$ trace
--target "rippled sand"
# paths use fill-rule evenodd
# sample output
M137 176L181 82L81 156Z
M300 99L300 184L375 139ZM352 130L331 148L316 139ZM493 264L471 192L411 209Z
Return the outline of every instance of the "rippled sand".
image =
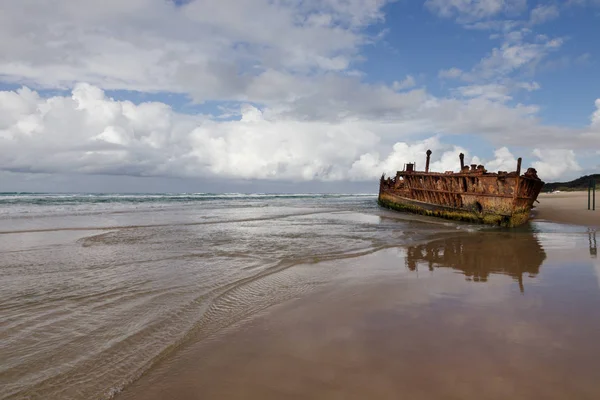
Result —
M440 399L597 399L600 395L598 372L600 365L600 264L589 244L594 234L559 234L553 233L481 234L454 236L411 247L385 250L349 260L325 262L300 267L308 276L321 270L336 270L335 278L315 292L265 311L255 318L242 322L209 343L198 343L151 372L126 390L118 399L272 399L291 398L338 399Z
M417 398L519 398L594 399L600 396L597 380L600 324L600 272L595 230L540 222L508 232L379 210L371 198L239 202L235 207L220 205L120 212L4 219L0 236L0 361L0 399L120 399Z

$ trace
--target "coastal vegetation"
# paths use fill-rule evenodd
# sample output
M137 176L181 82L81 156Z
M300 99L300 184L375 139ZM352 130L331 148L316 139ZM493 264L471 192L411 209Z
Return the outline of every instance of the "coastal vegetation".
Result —
M574 180L567 182L560 182L546 183L543 188L543 192L564 191L576 191L587 190L589 186L589 182L595 179L597 188L600 186L600 173L598 174L594 174L582 176Z

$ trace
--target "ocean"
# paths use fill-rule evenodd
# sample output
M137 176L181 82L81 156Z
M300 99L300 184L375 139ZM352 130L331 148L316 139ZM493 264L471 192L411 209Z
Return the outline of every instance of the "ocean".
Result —
M393 354L394 360L410 359L414 368L434 378L453 363L448 350L486 345L502 370L502 380L526 371L534 381L542 375L529 370L538 367L551 377L567 370L575 382L554 393L584 399L600 394L595 372L600 364L592 354L600 349L595 336L600 331L600 266L595 251L596 233L587 228L536 221L511 231L381 210L373 194L108 194L1 193L0 202L0 399L210 398L281 398L296 392L315 399L336 387L338 398L354 398L340 388L353 388L350 377L374 368L366 360ZM403 367L379 361L380 375L352 392L365 395L398 380L390 371L404 371ZM314 374L329 379L299 389L296 382L280 388L286 380ZM391 397L401 392L419 397L417 389L405 383L389 392ZM422 357L390 338L418 342ZM513 351L532 356L528 360L502 358ZM264 365L257 360L274 349L281 349ZM444 369L425 363L433 355L448 357L436 360ZM275 382L270 378L288 368L290 372ZM548 372L549 360L556 360L555 370ZM469 390L461 387L463 398L471 398ZM497 341L489 341L493 325ZM254 361L252 373L244 366ZM497 398L515 392L500 391ZM260 340L271 336L270 346ZM352 374L343 369L350 362Z

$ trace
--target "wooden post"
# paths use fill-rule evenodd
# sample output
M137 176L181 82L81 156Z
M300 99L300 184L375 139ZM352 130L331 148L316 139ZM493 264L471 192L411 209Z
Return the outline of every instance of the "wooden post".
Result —
M591 208L591 192L592 182L590 179L588 186L588 210L592 209Z
M594 178L593 182L592 195L593 199L592 206L593 207L592 210L595 211L595 200L596 186L596 182Z

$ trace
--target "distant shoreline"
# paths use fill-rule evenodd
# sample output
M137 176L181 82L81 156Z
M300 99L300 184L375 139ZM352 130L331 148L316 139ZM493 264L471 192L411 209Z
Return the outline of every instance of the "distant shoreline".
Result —
M542 194L548 194L563 193L579 192L583 192L587 193L588 191L588 189L580 188L576 188L578 189L561 189L550 192L543 192L542 190ZM596 193L600 191L600 187L599 185L596 189Z

